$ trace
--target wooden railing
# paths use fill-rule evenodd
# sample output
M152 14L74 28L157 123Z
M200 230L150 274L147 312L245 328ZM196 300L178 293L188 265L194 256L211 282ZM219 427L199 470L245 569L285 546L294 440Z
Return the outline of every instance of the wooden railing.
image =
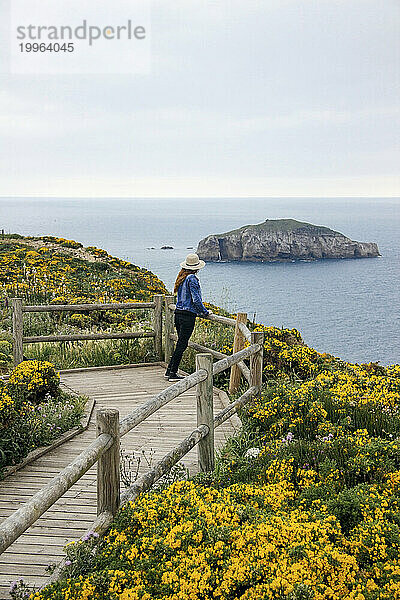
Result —
M251 333L247 327L247 313L237 313L236 320L218 315L212 314L204 318L207 320L235 327L234 341L233 346L233 354L244 348L246 341L251 342ZM174 296L165 296L165 331L164 360L168 364L173 351L173 342L177 341L177 337L174 333L174 313L175 307L174 300ZM230 378L229 390L230 394L236 392L239 387L240 379L242 374L250 385L250 371L242 360L239 363L232 366ZM211 353L213 357L219 359L226 358L226 354L220 352L189 340L189 347L200 352L206 352Z
M160 360L162 359L162 317L163 295L155 295L152 302L142 303L138 302L126 303L99 304L47 305L24 305L22 298L11 298L13 334L13 349L14 367L23 361L23 344L47 342L58 342L115 339L154 338L154 348L156 357ZM153 330L149 331L125 332L109 332L40 336L24 337L23 332L23 314L34 312L75 312L73 313L92 311L123 310L139 310L142 309L154 309L153 324Z
M211 321L235 327L235 348L248 341L250 345L227 356L198 344L191 343L192 347L206 351L196 355L196 371L160 392L120 421L117 409L101 409L96 412L97 438L73 461L27 502L0 524L0 555L14 542L97 462L97 518L89 530L102 534L110 525L119 507L134 499L149 488L196 445L198 446L198 458L199 470L207 472L214 470L215 453L214 444L214 430L233 415L260 391L262 383L263 357L263 332L250 332L242 315L235 320L213 314L205 318ZM120 496L119 445L122 437L162 407L193 387L197 387L197 427L150 471L144 474ZM213 409L213 382L215 375L240 364L250 386L248 390L215 415ZM165 298L165 326L164 347L166 360L172 351L173 333L173 297L169 296ZM135 305L134 308L159 308L162 304L159 300L154 303ZM40 307L25 307L25 311L35 310ZM81 310L92 310L85 305L81 305ZM60 569L56 569L53 580L57 577ZM250 368L243 362L249 359ZM213 356L220 359L213 364ZM240 341L237 336L241 336L245 339ZM65 310L72 310L69 305Z

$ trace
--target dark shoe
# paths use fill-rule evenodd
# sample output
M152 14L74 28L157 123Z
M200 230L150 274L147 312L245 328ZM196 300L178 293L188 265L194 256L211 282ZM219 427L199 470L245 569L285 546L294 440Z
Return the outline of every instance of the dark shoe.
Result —
M178 381L184 379L185 377L178 374L170 374L168 381Z
M164 375L164 378L169 379L169 378L171 374L169 371L166 371Z

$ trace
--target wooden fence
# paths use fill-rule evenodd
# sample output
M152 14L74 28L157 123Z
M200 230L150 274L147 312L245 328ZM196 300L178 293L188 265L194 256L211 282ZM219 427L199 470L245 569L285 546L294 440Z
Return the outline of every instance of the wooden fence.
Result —
M152 302L142 303L138 302L134 303L90 304L58 305L24 305L22 298L11 298L13 337L13 349L14 367L23 361L23 345L32 343L49 342L81 341L90 340L119 339L154 338L154 348L157 359L162 360L162 311L164 295L155 295ZM23 333L23 314L34 312L86 312L114 310L139 310L142 309L154 309L153 331L123 332L103 332L92 334L75 334L25 337Z
M0 555L16 540L97 462L97 518L90 530L101 534L109 527L119 507L134 499L149 488L197 444L199 470L207 472L214 470L214 430L233 415L260 391L262 383L264 332L251 332L247 329L245 314L240 312L236 320L212 314L204 318L218 323L235 327L234 349L241 348L228 356L198 344L190 343L193 348L202 352L196 355L196 371L160 392L120 421L118 411L114 409L102 409L97 411L97 438L73 461L27 502L0 524ZM193 387L197 387L197 426L191 434L161 460L154 468L143 475L120 496L120 438L172 400ZM239 385L238 371L234 371L235 366L245 376L250 386L247 391L217 414L213 415L213 380L215 375L232 368L230 385ZM77 306L21 306L19 299L13 299L14 344L19 346L14 349L14 357L21 359L22 343L30 343L38 338L24 338L22 334L22 312L57 310L77 310ZM143 304L103 305L79 305L78 310L94 310L151 308L155 309L154 330L150 335L156 339L159 353L162 349L162 296L156 296L154 302ZM167 363L172 352L174 336L173 325L174 298L169 296L164 298L165 318L164 352ZM52 336L51 341L59 341L61 336ZM100 339L87 336L78 339ZM250 361L249 367L244 363L245 359ZM213 365L213 358L219 358ZM58 569L52 579L57 577ZM73 339L77 336L67 336Z

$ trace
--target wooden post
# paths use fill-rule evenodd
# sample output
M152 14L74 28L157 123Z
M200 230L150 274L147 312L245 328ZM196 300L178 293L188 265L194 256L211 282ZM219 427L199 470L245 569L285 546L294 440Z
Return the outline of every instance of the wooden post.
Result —
M209 429L209 434L198 443L198 463L200 472L209 472L214 470L215 457L214 444L214 426L213 403L213 359L210 353L196 354L196 370L203 369L207 371L208 375L207 379L197 385L197 426L207 425Z
M153 320L153 326L155 334L154 341L154 350L158 360L162 360L163 356L162 351L162 313L163 299L163 295L155 295L153 299L155 303L154 313Z
M20 298L11 298L12 312L13 338L13 350L14 368L23 361L23 313L22 308L23 300Z
M119 467L120 459L120 442L119 411L110 407L109 409L99 409L96 414L97 436L106 433L113 437L114 441L111 447L102 454L98 461L97 470L97 515L107 512L115 515L119 507L120 499L120 471Z
M245 339L238 326L238 323L241 322L247 325L247 313L237 313L233 347L233 354L243 349L245 345ZM230 376L229 393L233 393L237 391L239 387L241 376L241 371L238 365L233 365L231 369Z
M173 342L170 337L174 331L174 316L173 312L169 307L169 305L174 303L174 296L164 296L165 308L165 326L164 349L164 359L168 366L168 364L171 358L173 351Z
M263 354L264 332L252 332L251 335L252 340L252 344L259 344L261 347L260 351L254 354L250 358L250 368L251 380L250 385L255 386L261 389L262 384L263 362Z

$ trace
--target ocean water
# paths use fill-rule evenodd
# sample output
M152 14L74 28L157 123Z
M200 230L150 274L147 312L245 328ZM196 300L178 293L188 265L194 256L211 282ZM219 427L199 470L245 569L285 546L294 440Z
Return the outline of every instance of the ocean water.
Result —
M171 290L180 263L202 237L214 233L220 233L248 224L258 223L268 218L290 218L330 227L355 240L377 242L382 256L371 259L278 263L209 263L200 273L204 299L225 307L231 311L241 310L262 323L300 329L306 344L353 362L379 361L383 364L400 363L400 199L367 199L349 198L327 199L294 198L220 199L4 199L0 200L0 229L25 235L56 235L103 248L113 254L154 271ZM173 250L160 250L163 245L173 246Z

